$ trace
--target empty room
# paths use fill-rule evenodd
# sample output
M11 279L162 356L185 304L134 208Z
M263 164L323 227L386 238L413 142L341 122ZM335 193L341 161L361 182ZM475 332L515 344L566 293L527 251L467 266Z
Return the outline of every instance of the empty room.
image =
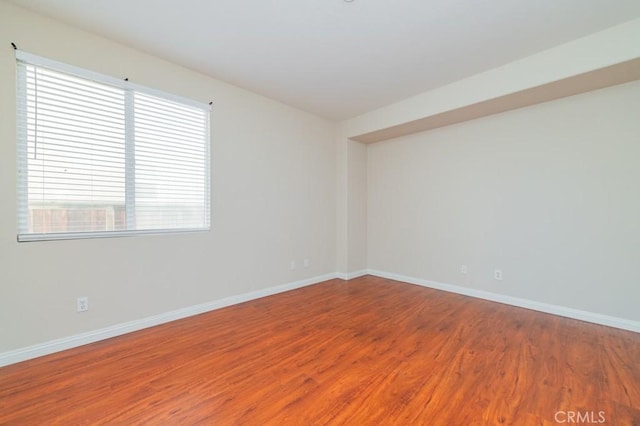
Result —
M0 0L0 424L422 425L640 425L640 2L636 0L396 0L208 0Z

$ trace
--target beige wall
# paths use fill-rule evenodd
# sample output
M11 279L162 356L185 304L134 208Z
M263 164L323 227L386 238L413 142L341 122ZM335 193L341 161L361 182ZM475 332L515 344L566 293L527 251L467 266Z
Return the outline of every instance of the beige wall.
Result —
M106 40L0 2L0 170L0 352L14 349L261 289L336 272L336 155L333 123ZM16 243L15 58L9 42L14 42L23 50L109 75L127 77L133 82L203 101L214 100L212 116L212 231L208 233L87 240ZM90 311L79 314L74 310L77 296L89 296ZM303 258L310 258L310 268L301 268ZM293 272L289 270L290 259L299 265Z
M347 148L348 181L347 185L348 203L347 201L348 245L348 254L347 258L348 272L351 276L361 273L367 269L367 155L367 146L361 143L350 140L346 142Z
M339 276L346 279L362 274L367 268L367 246L367 224L366 220L367 202L367 176L366 145L347 139L345 126L341 123L337 126L336 135L336 147L338 163L337 170L337 230L337 260L336 265Z
M370 269L637 321L640 317L638 302L640 298L640 162L640 82L634 82L368 146L368 265ZM493 268L503 269L504 281L493 280ZM468 265L468 276L458 272L462 264Z
M335 144L337 165L336 163L336 270L341 277L346 278L348 270L348 237L347 239L348 223L347 219L348 213L348 149L348 140L341 125L336 126Z
M549 75L522 64L540 63L546 71L575 73L587 66L635 54L630 44L608 42L638 33L640 20L584 39L339 124L335 124L148 55L0 2L0 121L0 353L225 298L337 272L346 277L365 268L638 321L640 224L639 169L640 83L628 84L368 146L347 140L350 136L422 115L455 101L469 103L477 93L495 94L500 82L518 85ZM16 243L15 61L11 41L25 51L198 100L214 102L212 117L212 232L199 234L27 243ZM91 309L82 315L75 312L75 298L88 295ZM495 267L503 269L504 281L491 278ZM461 263L469 266L468 275L458 273ZM306 257L312 261L309 268L300 267ZM297 262L297 270L288 269L291 259Z

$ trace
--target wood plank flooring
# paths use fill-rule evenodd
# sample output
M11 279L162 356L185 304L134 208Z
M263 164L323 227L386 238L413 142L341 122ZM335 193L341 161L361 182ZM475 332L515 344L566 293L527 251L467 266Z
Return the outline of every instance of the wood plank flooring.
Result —
M0 369L0 424L83 424L342 425L532 425L579 424L640 425L640 334L605 327L369 276L349 281L333 280L305 288L245 303Z

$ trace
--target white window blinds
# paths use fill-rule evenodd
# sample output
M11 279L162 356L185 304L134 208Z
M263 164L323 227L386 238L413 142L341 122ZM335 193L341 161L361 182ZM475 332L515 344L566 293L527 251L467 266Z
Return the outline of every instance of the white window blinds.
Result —
M18 224L20 241L108 236L155 232L204 230L210 227L209 198L209 106L169 95L17 51L18 81Z

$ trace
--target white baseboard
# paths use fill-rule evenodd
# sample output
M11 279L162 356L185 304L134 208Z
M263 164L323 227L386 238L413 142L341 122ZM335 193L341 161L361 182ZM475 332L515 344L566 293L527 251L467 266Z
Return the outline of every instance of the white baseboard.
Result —
M336 278L338 278L344 280L348 280L357 278L369 274L369 270L359 270L361 271L357 271L348 273L336 273Z
M598 324L631 331L640 333L640 322L576 309L529 300L485 291L468 288L460 286L442 283L375 270L367 270L369 275L395 280L426 287L483 299L529 309Z
M375 270L362 270L349 273L333 273L229 297L206 303L180 309L161 314L55 340L6 352L0 354L0 367L65 350L176 320L256 299L318 283L335 278L349 280L366 275L370 275L483 299L566 317L640 333L640 322L556 305L549 304L448 284L442 283Z
M318 283L339 277L337 273L333 273L272 287L229 297L206 303L180 309L149 317L120 324L63 338L57 339L43 343L2 353L0 353L0 367L84 345L150 327L229 306Z

